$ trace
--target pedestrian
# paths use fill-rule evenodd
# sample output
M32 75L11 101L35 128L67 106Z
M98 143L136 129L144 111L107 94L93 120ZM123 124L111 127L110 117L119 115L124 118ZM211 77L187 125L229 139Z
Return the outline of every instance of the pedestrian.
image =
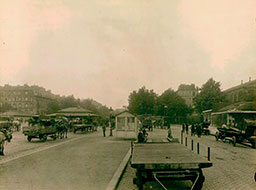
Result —
M197 135L200 139L202 131L202 130L200 125L198 124L197 123L196 130Z
M106 136L105 132L106 134L106 124L103 124L102 128L103 132L103 136L105 137Z
M195 127L193 123L191 126L191 136L193 136L195 132Z
M187 123L185 124L186 134L188 134L188 129L189 131L188 124Z
M169 126L168 133L168 138L172 139L173 138L172 135L171 126Z
M185 124L183 122L182 127L182 133L184 133L185 129Z

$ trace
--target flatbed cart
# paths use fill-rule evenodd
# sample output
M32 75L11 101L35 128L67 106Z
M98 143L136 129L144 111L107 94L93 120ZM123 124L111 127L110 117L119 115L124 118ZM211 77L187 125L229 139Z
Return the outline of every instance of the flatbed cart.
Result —
M203 175L202 168L212 167L212 163L206 159L199 155L189 150L184 146L178 143L173 143L167 142L157 143L151 142L153 143L134 143L132 146L132 151L131 166L137 169L136 176L132 182L138 186L139 190L143 190L146 182L155 181L159 183L164 190L169 189L161 182L164 180L191 180L192 183L191 190L199 190L202 188L205 177Z

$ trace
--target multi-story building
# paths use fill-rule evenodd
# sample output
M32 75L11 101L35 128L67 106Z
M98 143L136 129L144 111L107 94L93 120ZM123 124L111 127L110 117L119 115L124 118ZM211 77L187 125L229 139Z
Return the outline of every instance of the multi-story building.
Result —
M231 104L242 102L252 102L256 101L256 80L254 80L252 81L250 77L249 80L249 81L245 83L244 84L242 80L241 83L241 84L223 91L224 94L226 95L229 102Z
M183 98L188 106L193 107L193 99L198 93L198 91L194 84L189 85L183 84L181 84L178 89L177 92L179 96Z
M6 85L4 86L0 86L0 106L6 104L12 107L13 110L16 110L32 114L42 114L46 112L49 104L51 102L55 99L55 95L50 92L49 90L47 91L43 88L35 85L31 86L26 85L20 86L14 86Z

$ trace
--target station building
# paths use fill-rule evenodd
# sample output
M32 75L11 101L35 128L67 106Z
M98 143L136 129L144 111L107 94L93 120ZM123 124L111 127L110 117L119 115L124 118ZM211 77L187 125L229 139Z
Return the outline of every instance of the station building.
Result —
M115 118L115 128L114 135L118 137L129 138L137 138L137 134L139 129L139 123L138 118L127 110L125 109L119 109L114 111L113 110L112 114Z

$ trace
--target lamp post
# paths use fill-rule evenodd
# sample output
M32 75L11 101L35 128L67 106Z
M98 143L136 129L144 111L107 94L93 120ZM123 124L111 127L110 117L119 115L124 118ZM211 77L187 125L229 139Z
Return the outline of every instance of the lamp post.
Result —
M112 111L113 111L111 107L110 109L109 122L110 131L110 135L108 136L113 136L112 129L113 131L112 126L112 121L111 123L112 119Z
M167 111L168 107L166 104L164 107L164 127L165 125L166 120L165 122L166 119Z

